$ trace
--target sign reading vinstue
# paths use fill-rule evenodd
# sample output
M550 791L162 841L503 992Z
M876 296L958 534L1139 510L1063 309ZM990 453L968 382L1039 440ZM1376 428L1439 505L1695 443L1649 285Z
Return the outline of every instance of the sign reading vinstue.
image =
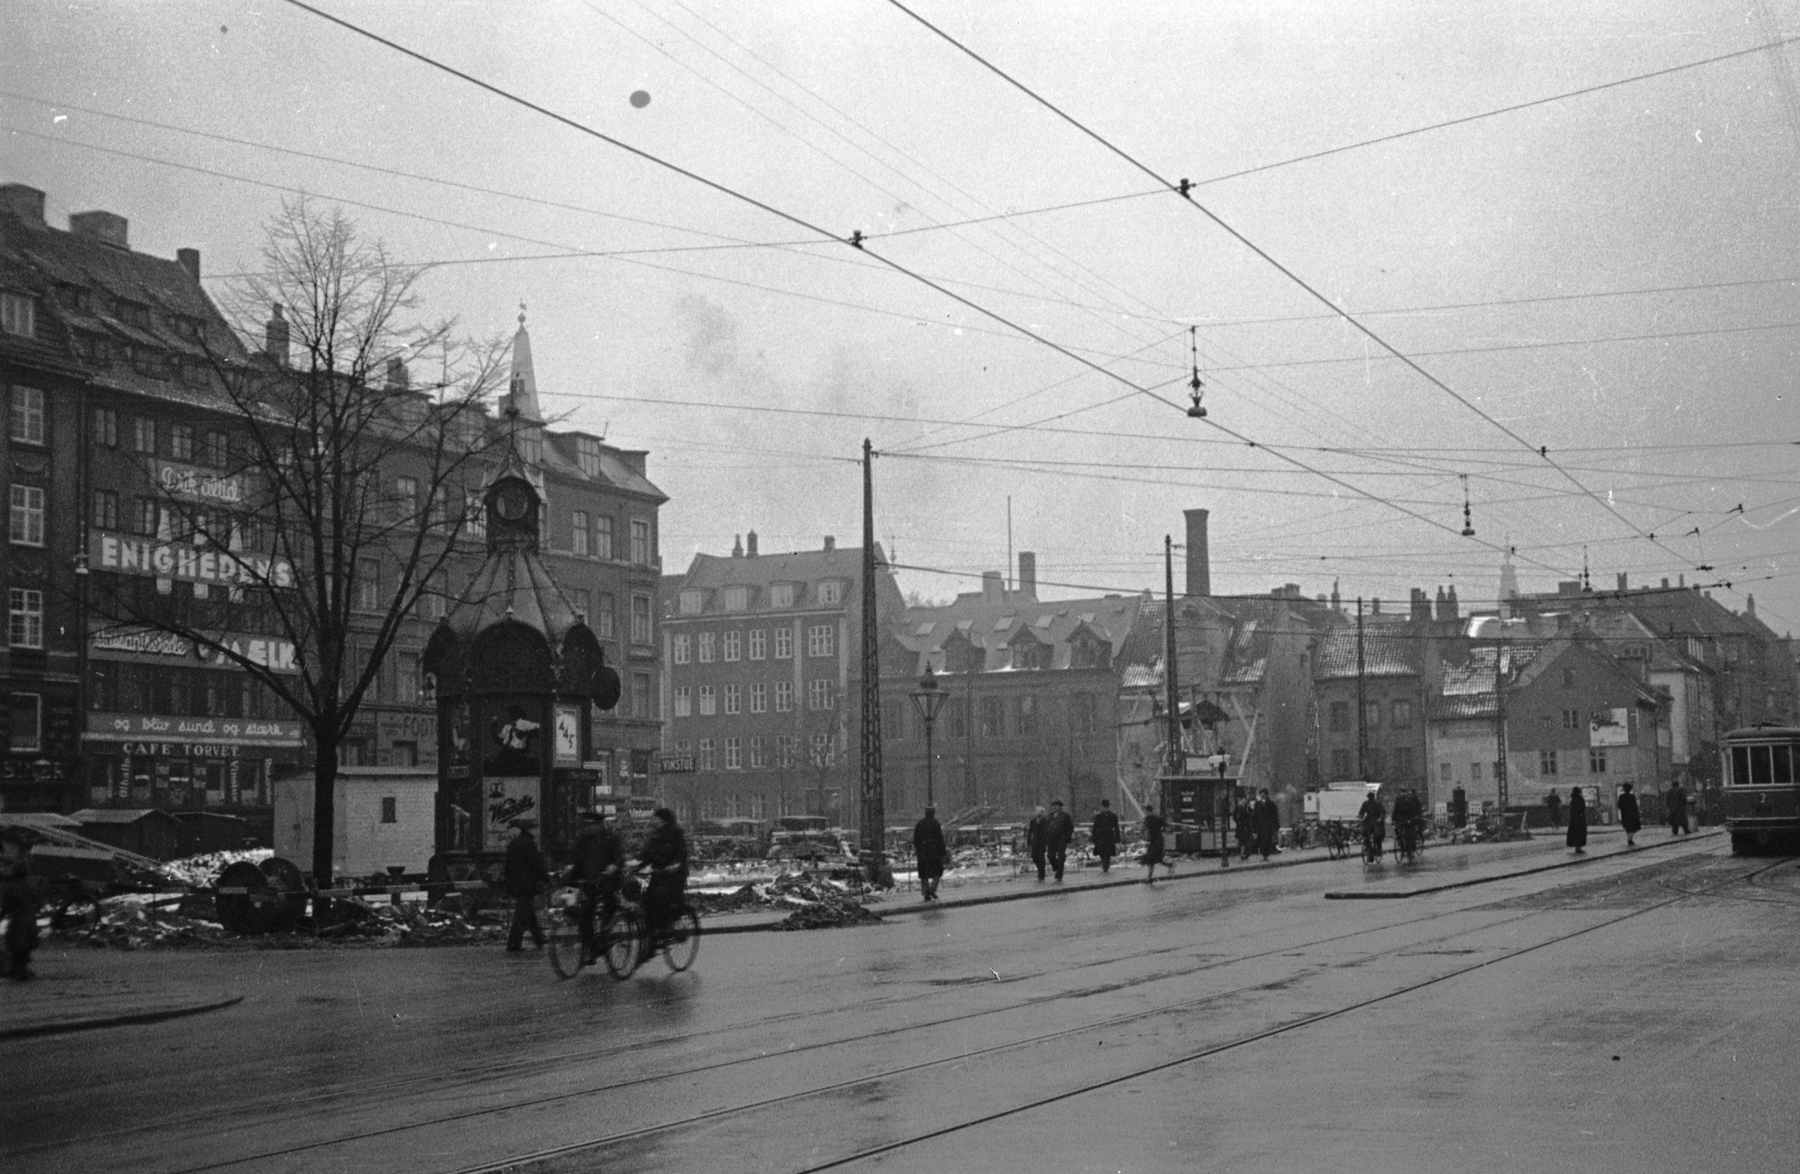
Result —
M293 565L287 560L246 552L232 552L199 538L192 541L168 541L95 530L90 537L89 560L94 569L200 583L245 586L268 584L282 589L294 586Z

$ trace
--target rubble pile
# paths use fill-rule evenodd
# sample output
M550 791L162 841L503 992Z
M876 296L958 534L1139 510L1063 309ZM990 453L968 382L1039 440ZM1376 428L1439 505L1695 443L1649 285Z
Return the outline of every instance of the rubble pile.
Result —
M822 899L798 907L778 924L778 928L785 930L815 929L878 923L882 919L850 894L825 894Z
M272 857L274 852L268 848L207 853L167 862L162 866L162 873L171 880L196 888L206 888L216 884L220 875L229 865L242 861L257 864Z
M393 904L339 899L333 903L332 920L316 929L319 940L394 947L432 947L474 944L499 940L505 933L505 921L491 911L470 917L454 908L413 903Z

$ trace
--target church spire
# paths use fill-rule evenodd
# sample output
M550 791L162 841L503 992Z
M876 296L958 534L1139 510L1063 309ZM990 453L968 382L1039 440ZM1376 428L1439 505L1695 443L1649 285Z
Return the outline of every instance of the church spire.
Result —
M521 419L527 423L542 424L543 418L538 401L529 334L526 328L526 304L520 302L519 325L513 341L511 372L508 397L510 406L517 410Z

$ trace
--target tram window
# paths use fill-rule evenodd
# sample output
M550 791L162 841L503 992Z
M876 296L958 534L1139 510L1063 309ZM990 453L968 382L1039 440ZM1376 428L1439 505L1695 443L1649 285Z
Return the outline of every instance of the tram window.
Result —
M1750 782L1754 785L1767 785L1771 783L1771 746L1750 746Z
M1794 769L1793 756L1793 747L1788 745L1772 746L1772 782L1779 784L1790 784L1797 781Z
M1749 767L1748 763L1749 755L1749 748L1740 746L1730 748L1730 777L1727 785L1738 786L1747 785L1750 781Z

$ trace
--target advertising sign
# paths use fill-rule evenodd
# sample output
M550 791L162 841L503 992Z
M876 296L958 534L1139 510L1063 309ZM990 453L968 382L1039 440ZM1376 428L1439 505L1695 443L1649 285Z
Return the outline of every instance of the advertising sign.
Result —
M225 505L239 505L247 498L244 478L239 475L225 475L193 466L169 462L158 462L155 472L157 483L170 496L181 499Z
M297 747L302 745L301 725L295 721L241 718L193 717L98 712L89 714L85 740L90 742L159 743L201 743L216 746ZM155 753L149 750L130 749L131 753ZM217 756L228 757L236 752L230 751Z
M110 659L144 660L156 663L174 659L195 661L212 668L241 669L244 665L218 648L198 645L188 638L170 633L121 626L97 631L89 639L90 652L104 655ZM279 673L298 673L297 650L292 641L269 637L222 632L216 639L218 644L252 663Z
M114 572L224 586L268 585L291 589L295 581L293 566L288 560L247 552L233 552L199 537L189 541L166 540L96 530L90 535L88 556L94 569Z
M509 822L522 818L541 819L541 781L538 777L499 776L484 779L484 843L491 846L504 844L510 835Z
M579 706L558 704L555 709L554 748L554 765L559 766L576 766L582 761L581 748L581 715Z
M1594 711L1590 719L1590 747L1626 746L1630 744L1629 710L1619 707Z

